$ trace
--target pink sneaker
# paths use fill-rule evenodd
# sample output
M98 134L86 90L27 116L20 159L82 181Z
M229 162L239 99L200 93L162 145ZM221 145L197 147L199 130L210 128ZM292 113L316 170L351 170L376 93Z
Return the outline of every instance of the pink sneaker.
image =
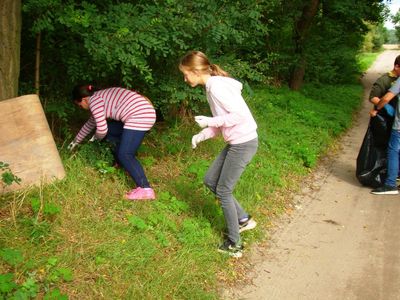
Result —
M129 200L150 200L155 199L155 193L153 189L151 188L144 188L138 187L128 192L125 196L125 198Z

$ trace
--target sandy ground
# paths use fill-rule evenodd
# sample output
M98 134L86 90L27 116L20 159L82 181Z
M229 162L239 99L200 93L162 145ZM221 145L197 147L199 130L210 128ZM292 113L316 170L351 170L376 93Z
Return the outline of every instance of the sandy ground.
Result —
M400 50L387 48L378 58L362 79L364 87L364 103L353 127L341 140L341 150L318 168L309 183L300 194L295 196L296 211L291 215L278 220L270 241L265 246L257 246L248 253L252 271L248 273L247 283L238 283L234 289L230 288L224 289L222 299L265 299L269 300L314 299L340 299L385 300L400 299L400 195L372 195L369 188L363 187L359 184L355 176L356 158L369 121L368 111L371 107L367 99L371 85L382 73L392 69L395 57L400 54Z

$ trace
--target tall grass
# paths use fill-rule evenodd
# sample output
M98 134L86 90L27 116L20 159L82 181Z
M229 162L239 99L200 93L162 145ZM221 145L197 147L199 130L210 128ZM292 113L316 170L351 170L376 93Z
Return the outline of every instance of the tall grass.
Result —
M373 63L376 60L377 56L383 51L378 51L380 52L368 52L360 53L357 58L357 60L360 72L365 72Z
M217 299L221 282L233 280L239 276L237 265L243 262L228 258L215 251L223 237L224 221L218 202L202 183L202 178L208 166L223 147L222 139L202 142L195 151L190 148L191 136L199 131L192 123L178 122L173 125L158 123L146 138L139 155L158 197L154 202L131 202L123 199L122 195L133 186L123 171L111 167L111 154L103 144L85 144L74 155L60 149L67 175L64 180L38 188L1 196L0 211L0 294L3 298L24 295L28 298L64 299ZM294 92L287 89L256 88L253 97L246 99L257 121L260 145L258 153L243 175L235 191L235 195L260 224L255 230L243 233L243 238L248 248L255 242L267 238L268 227L273 218L284 213L291 201L290 195L300 187L301 181L317 164L319 159L351 124L353 114L359 107L362 91L359 85L306 87L301 92Z

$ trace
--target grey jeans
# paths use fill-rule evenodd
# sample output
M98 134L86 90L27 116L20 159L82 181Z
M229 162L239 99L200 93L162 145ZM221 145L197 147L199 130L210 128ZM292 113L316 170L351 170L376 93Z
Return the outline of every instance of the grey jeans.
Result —
M226 223L228 232L228 237L232 242L236 243L240 240L239 227L239 219L248 217L248 214L247 214L233 195L233 191L236 184L248 163L249 163L256 152L258 147L258 140L257 138L241 144L227 145L211 165L206 174L204 179L204 183L220 200Z

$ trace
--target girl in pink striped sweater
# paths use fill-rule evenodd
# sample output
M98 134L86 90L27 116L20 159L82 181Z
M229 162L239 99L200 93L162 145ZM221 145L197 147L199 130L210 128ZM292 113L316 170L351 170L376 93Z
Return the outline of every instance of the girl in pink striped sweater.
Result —
M187 54L181 61L179 67L184 76L184 81L192 87L204 86L212 117L196 116L195 120L203 130L192 137L192 147L196 148L199 143L207 139L212 138L221 133L227 145L225 147L209 168L204 179L205 184L220 200L228 231L227 239L219 246L218 251L226 253L234 257L241 257L243 248L239 232L256 228L256 223L235 198L233 192L235 186L246 166L257 151L258 144L257 125L250 111L241 94L242 84L238 81L229 77L227 73L217 65L211 64L205 54L199 51L194 51Z
M116 144L116 148L114 153L116 161L124 168L136 183L136 187L125 195L125 199L136 200L142 200L155 199L155 194L149 183L142 167L136 156L137 151L141 144L145 135L152 127L156 120L156 115L155 110L150 101L145 97L134 91L118 87L97 90L91 85L78 85L73 89L72 96L74 103L80 107L91 112L91 116L78 133L74 140L67 148L71 150L80 143L95 129L95 133L92 139L100 140L104 138Z

